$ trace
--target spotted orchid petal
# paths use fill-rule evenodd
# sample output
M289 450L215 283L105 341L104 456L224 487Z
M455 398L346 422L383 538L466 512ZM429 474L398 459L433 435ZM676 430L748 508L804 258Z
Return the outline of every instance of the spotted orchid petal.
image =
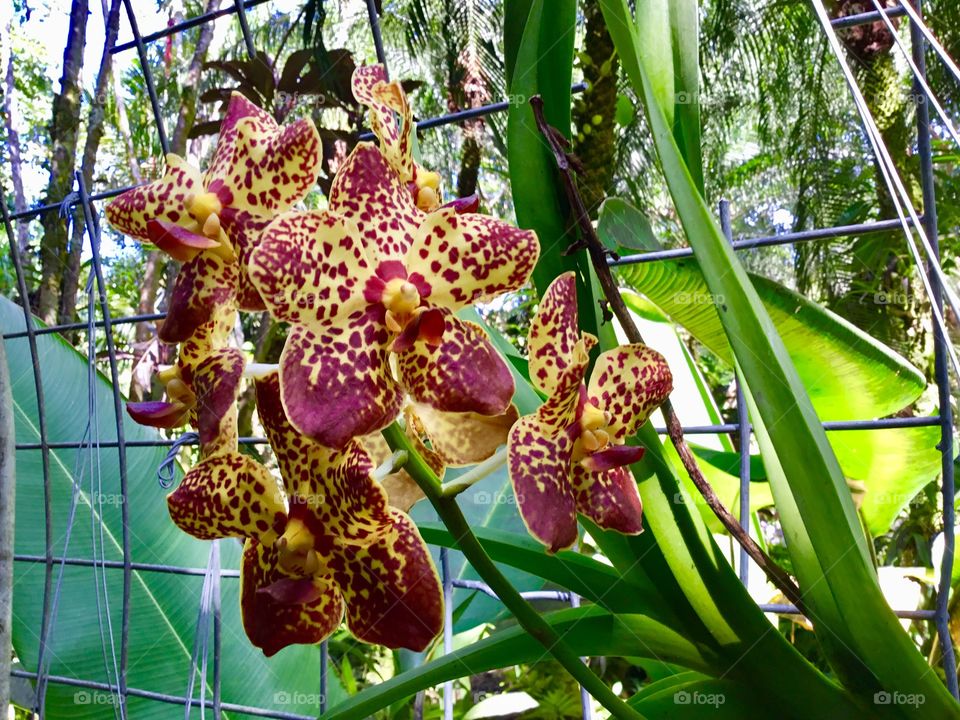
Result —
M181 426L189 422L192 407L180 402L154 401L147 401L143 402L128 402L126 408L129 415L138 424L160 428L169 429Z
M600 472L590 471L583 462L573 464L571 481L578 511L590 519L601 528L614 530L624 534L632 535L642 533L642 505L636 482L628 467L621 466L613 467ZM643 454L642 448L630 448L640 454L633 453L632 458L637 459ZM622 461L627 458L617 458Z
M147 224L148 239L161 250L173 258L181 262L188 262L194 259L201 251L214 249L220 246L219 240L212 239L176 224L160 219L150 219Z
M377 147L369 143L359 143L339 170L332 184L329 196L329 209L355 223L359 230L361 240L370 258L376 262L384 260L403 260L425 215L415 204L410 192Z
M577 539L576 500L570 484L571 460L574 441L567 428L554 426L537 414L522 417L512 428L508 437L508 469L521 517L531 535L546 546L550 554L573 545ZM575 415L571 409L568 420L575 423Z
M497 415L507 411L516 386L511 372L480 326L460 319L452 315L447 315L441 343L436 346L421 342L396 355L398 373L403 386L416 401L444 411L459 412L473 412L485 415Z
M392 510L393 531L367 546L338 554L332 566L345 601L348 628L358 639L392 648L405 648L416 651L423 651L443 628L443 596L439 577L428 550L413 521L401 511Z
M358 441L351 442L342 451L327 448L302 436L290 423L283 410L279 378L275 372L256 381L256 397L259 416L278 461L289 501L289 517L299 521L317 539L317 550L329 552L334 544L360 546L369 543L389 530L392 524L386 492L372 478L373 463Z
M253 252L259 242L261 235L272 219L232 208L225 208L219 216L224 233L228 236L237 259L238 270L237 299L239 309L249 312L255 312L267 309L266 305L249 277L249 264Z
M531 322L528 335L529 376L536 387L549 396L555 392L559 379L575 361L575 349L581 336L578 326L576 280L574 272L568 272L557 277L548 288L541 299L538 310Z
M237 313L235 309L229 306L217 306L210 319L205 323L199 326L190 338L180 343L176 366L178 374L184 383L192 387L194 374L197 368L215 351L226 346L231 333L235 328Z
M291 644L316 644L326 639L339 627L343 616L343 601L338 588L331 578L302 578L296 582L307 583L314 589L309 602L284 602L276 598L269 590L278 583L291 579L279 568L277 548L265 546L254 539L247 539L244 546L241 568L240 604L243 626L252 644L260 648L268 658Z
M672 376L666 361L661 354L645 345L623 345L600 354L591 376L587 394L593 404L610 415L607 431L614 443L621 444L634 435L649 416L670 394L672 387Z
M208 454L216 450L210 446L220 441L228 450L236 449L237 438L236 421L236 407L245 360L241 350L234 348L221 348L210 353L196 369L193 380L193 384L197 407L197 427L202 450Z
M383 322L384 306L370 304L364 294L368 281L374 278L353 224L330 213L288 213L276 219L265 231L251 257L249 277L276 318L293 323L280 360L282 396L289 419L300 432L328 447L343 448L351 438L384 428L398 415L401 401L400 389L390 374L387 359L389 333Z
M454 310L517 289L527 282L539 256L539 244L534 231L523 230L495 218L478 214L458 214L454 208L442 208L428 214L416 234L407 255L406 264L409 269L420 271L427 278L431 288L429 299L432 304Z
M479 194L475 193L461 198L456 198L443 204L440 208L452 208L457 214L472 213L477 213L480 206L480 198Z
M214 251L206 251L200 253L181 268L174 285L166 318L158 330L159 338L165 343L175 343L187 340L203 325L211 321L215 313L230 312L236 308L236 288L238 277L238 265L225 259Z
M337 320L346 320L365 308L364 287L372 271L367 255L357 238L358 232L355 226L334 214L325 212L290 212L279 216L267 226L250 256L249 273L252 283L275 318L281 321L314 326L326 326Z
M534 414L522 417L510 430L507 445L509 474L521 516L531 535L544 544L550 554L571 546L577 540L576 497L570 478L574 463L573 455L579 431L579 414L585 389L583 381L589 365L589 348L595 340L592 336L586 335L574 345L569 364L555 378L553 392Z
M312 120L303 119L282 128L272 118L236 91L232 96L223 122L215 156L204 178L207 189L229 199L224 205L262 215L271 215L288 209L304 198L316 182L322 158L320 139Z
M287 522L282 491L269 471L252 458L237 452L237 398L244 363L242 353L235 349L225 348L214 352L197 366L193 379L197 400L197 421L201 444L201 461L186 474L180 486L166 498L171 518L185 532L201 539L213 539L223 537L255 537L268 544L272 543Z
M347 328L330 328L330 335L322 337L305 326L292 326L279 361L283 405L292 424L305 435L328 447L343 448L353 438L379 430L390 424L399 414L402 403L402 391L389 372L387 345L389 337L385 328L375 322L376 308L352 320Z
M238 126L242 121L249 120L255 121L258 125L275 130L278 126L272 116L266 111L258 106L241 93L235 91L231 96L220 124L219 137L212 161L205 176L206 184L229 174L234 164L238 152L237 147L240 141Z
M179 486L167 498L168 509L172 520L183 531L200 539L215 539L227 537L254 537L270 545L279 535L286 523L286 517L283 494L271 473L252 458L237 452L225 451L202 460L187 473Z
M505 413L494 415L483 415L476 413L455 413L443 412L424 404L417 404L413 410L431 444L432 451L448 466L464 466L479 463L493 455L499 447L505 444L510 429L518 419L517 408L511 404Z
M412 155L411 142L413 119L410 106L399 82L388 82L384 65L358 66L352 75L352 88L355 99L370 109L371 126L380 143L380 150L392 168L397 172L402 182L410 182L414 177L415 167Z
M148 184L131 189L110 201L106 207L106 216L111 225L124 234L150 242L148 227L149 220L158 220L197 230L196 223L186 211L187 199L195 193L204 192L200 172L181 157L171 153L166 156L166 170L162 178Z

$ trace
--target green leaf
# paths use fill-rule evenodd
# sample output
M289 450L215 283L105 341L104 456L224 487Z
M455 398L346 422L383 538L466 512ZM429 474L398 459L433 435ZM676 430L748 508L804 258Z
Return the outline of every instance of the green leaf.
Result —
M534 284L541 295L557 275L570 271L578 273L578 300L585 330L596 334L587 315L595 304L589 280L589 262L582 252L574 256L562 254L576 238L576 232L569 221L567 202L557 176L555 162L538 130L529 99L538 94L543 98L545 117L550 124L569 138L571 121L573 45L576 34L576 0L506 0L506 16L515 22L526 6L530 7L517 48L515 69L508 78L511 101L508 113L508 161L512 196L519 226L536 231L540 242L541 254L533 275ZM516 42L517 27L505 27L505 41Z
M674 60L671 21L670 0L636 0L636 25L641 35L641 41L637 43L639 61L643 63L651 80L652 91L667 115L667 121L672 124L675 100Z
M863 483L866 489L860 509L873 536L886 534L897 516L921 490L937 477L941 469L941 454L935 449L941 433L937 427L887 428L875 430L844 430L828 431L827 435L846 478ZM739 490L739 453L718 451L691 445L694 452L702 461L701 466L719 496L729 508L736 509ZM762 482L767 479L761 456L755 454L751 459L751 508L756 509L772 503L772 498ZM719 525L711 523L716 531L721 531ZM713 515L706 507L704 513Z
M660 599L651 583L637 584L635 578L625 578L613 568L574 551L562 551L554 555L548 555L540 544L528 537L491 529L479 528L473 530L487 553L495 562L532 573L555 585L571 591L590 601L602 606L611 612L641 612L678 630L682 629L671 608ZM428 543L455 548L454 538L440 523L422 523L417 526Z
M927 386L922 373L896 353L841 317L793 291L765 277L747 273L748 277L770 319L776 328L817 413L824 420L853 420L883 417L899 411L916 400ZM685 259L643 263L620 268L619 275L632 287L642 293L710 350L732 366L734 357L720 314L727 314L726 293L712 293L696 260Z
M447 681L496 669L539 660L544 656L543 646L517 626L499 631L487 638L367 689L349 700L333 708L323 716L323 720L348 720L370 717L378 710L428 687ZM576 652L585 656L617 655L660 658L695 670L712 666L715 660L710 653L691 642L683 636L642 615L630 614L613 615L593 606L548 613L545 618Z
M630 705L648 717L667 717L682 720L709 718L720 720L740 720L747 717L758 717L777 710L761 700L750 686L728 680L711 678L696 672L682 672L649 685L628 701Z
M598 216L597 232L602 242L608 249L622 254L622 249L648 251L660 248L647 216L624 200L614 197L608 197L601 205Z
M698 0L673 0L670 4L670 19L675 78L674 117L674 136L692 178L700 193L704 195L704 186L701 147L700 109L699 18Z
M755 404L752 411L792 558L823 647L844 678L863 675L865 668L877 678L854 688L868 699L871 688L881 688L925 696L924 714L943 717L956 716L957 705L894 616L880 590L857 515L839 465L786 348L752 284L694 184L679 151L653 85L642 64L636 27L632 24L625 0L600 0L610 33L635 91L641 97L666 181L682 224L713 296L723 296L720 318L735 357ZM778 474L771 471L770 460L779 461Z
M176 695L185 693L203 577L134 570L131 585L128 686ZM316 713L320 656L316 647L292 647L267 660L246 638L239 618L238 579L222 579L222 701L298 713ZM91 521L104 520L104 555L109 562L122 560L118 458L116 448L103 448L93 454L93 470L102 482L98 497L90 494L91 457L86 450L50 451L54 552L58 557L62 552L74 477L79 479L82 490L67 555L79 558L93 558ZM164 447L128 447L128 502L132 561L204 569L210 545L183 534L168 518L164 490L157 484L156 469L167 453ZM59 611L50 644L51 674L107 682L97 616L107 616L98 609L93 568L68 565L64 572ZM80 441L87 412L87 360L59 336L47 334L36 337L46 392L46 419L50 441ZM15 553L44 555L44 528L41 456L39 450L24 449L17 451L16 537ZM13 632L15 650L24 668L36 672L44 565L18 561L15 565ZM32 363L26 338L5 340L13 391L18 443L39 443ZM47 716L98 719L110 714L104 704L78 705L74 699L77 688L50 683L48 691ZM92 432L103 442L115 440L112 388L100 374L95 378L96 413ZM119 652L121 618L122 569L105 569L115 649ZM129 716L146 719L171 717L171 705L130 697ZM4 334L24 330L22 309L0 297L0 329ZM159 440L158 433L124 418L124 431L127 442ZM240 543L230 540L221 541L223 569L239 569ZM330 687L331 703L344 696L338 683ZM94 535L99 547L99 527Z

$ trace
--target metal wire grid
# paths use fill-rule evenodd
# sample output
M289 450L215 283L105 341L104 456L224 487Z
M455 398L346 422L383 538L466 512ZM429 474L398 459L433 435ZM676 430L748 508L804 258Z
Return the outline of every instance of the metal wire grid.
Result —
M39 443L16 443L17 450L39 450L42 458L45 529L45 555L16 554L15 562L45 565L38 672L14 670L12 675L37 681L37 709L43 718L43 695L47 682L119 694L123 716L127 696L176 705L210 708L217 719L222 711L283 720L311 720L308 716L219 701L219 613L214 613L213 698L209 700L161 693L127 686L127 653L130 612L130 585L133 572L155 572L191 576L208 576L208 569L136 562L131 559L126 498L126 449L131 447L174 446L178 440L125 441L113 327L164 318L163 312L110 318L99 247L99 231L94 203L115 197L133 186L89 194L77 172L78 193L61 201L10 214L4 201L0 205L24 313L26 330L4 334L4 340L26 338L31 352L38 411ZM113 393L117 440L100 442L97 447L117 449L120 471L123 561L54 556L51 521L50 450L84 448L85 441L50 440L47 433L43 379L37 349L37 337L51 333L102 328L107 349ZM54 566L76 566L123 570L123 586L120 666L116 685L44 673L51 608ZM30 312L26 277L12 225L76 205L81 206L86 233L90 241L97 297L102 320L37 328ZM932 426L941 426L942 488L946 544L941 573L947 584L939 589L935 610L895 611L900 618L935 620L940 639L948 682L956 696L956 678L946 605L953 562L953 424L946 353L947 338L935 330L935 360L940 414L932 417L896 418L822 423L827 430L853 430ZM269 0L234 0L232 6L196 16L147 36L141 35L131 0L122 0L134 39L114 46L111 53L137 48L161 146L166 154L169 147L146 47L150 43L225 16L236 15L247 52L253 57L255 50L245 11ZM727 205L720 204L721 226L736 250L809 242L895 230L903 226L897 219L733 240ZM924 206L921 222L936 250L937 226L928 104L919 102L917 113L918 150ZM685 434L739 434L741 451L740 482L740 518L745 525L749 511L750 476L749 449L750 426L742 390L737 386L737 423L684 427ZM504 101L420 121L419 130L453 124L507 110L510 102ZM617 266L691 257L691 248L679 248L613 258L609 264ZM443 585L448 604L454 586L496 596L484 583L451 578L446 553L442 550ZM375 0L367 0L368 17L378 60L386 65ZM833 27L844 28L882 20L879 10L832 20ZM924 79L926 39L910 18L915 60ZM549 591L526 593L528 598L576 602L573 593ZM325 642L321 647L321 713L327 685L327 651ZM794 615L798 610L789 605L760 605L762 611ZM742 581L747 583L749 562L741 550L739 573ZM452 717L452 692L444 692L444 716ZM908 14L902 5L883 11L890 19ZM215 579L240 577L237 570L219 569ZM265 438L240 438L242 444L265 444ZM445 629L445 648L450 649L449 623ZM930 280L937 293L942 292L936 276ZM918 81L917 96L927 97ZM183 439L178 444L191 444L197 440ZM589 717L589 705L584 705L584 717Z

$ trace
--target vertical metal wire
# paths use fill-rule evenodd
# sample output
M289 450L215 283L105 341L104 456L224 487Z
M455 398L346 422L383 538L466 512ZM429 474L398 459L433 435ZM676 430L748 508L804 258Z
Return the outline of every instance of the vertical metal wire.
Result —
M212 585L213 640L214 647L213 652L213 714L214 720L221 720L222 711L221 690L221 647L222 643L221 630L221 587L220 540L213 540L216 550L216 567L211 579Z
M451 654L453 647L453 580L450 569L448 548L440 548L441 575L443 588L444 606L443 649L445 655ZM446 681L443 686L443 720L453 720L454 700L453 681Z
M45 687L42 675L46 650L49 621L53 571L52 524L52 508L49 465L50 455L46 425L44 391L33 317L29 301L29 293L19 249L6 203L6 191L0 186L0 208L8 240L24 314L26 333L31 356L38 416L38 430L41 454L43 491L45 561L40 634L38 645L37 667L39 675L37 679L35 705L38 710L43 705L42 693Z
M741 527L746 533L750 534L750 440L751 432L747 407L738 372L735 378L735 391L738 427L738 439L740 447L739 490L739 518ZM719 212L721 227L728 242L733 243L733 237L729 201L721 200L719 204ZM750 557L745 548L741 545L739 549L739 577L743 585L748 586Z
M162 150L165 156L169 151L169 142L164 127L161 110L144 42L138 26L135 14L130 0L123 1L134 38L154 116Z
M244 2L243 0L235 0L235 4L237 15L246 49L248 54L251 59L255 59L257 54L251 32L248 24Z
M328 640L323 640L320 646L320 698L319 707L321 716L325 713L327 708L328 676L329 650L328 645Z
M948 608L955 549L955 485L953 455L953 418L946 344L950 341L934 322L935 377L938 388L939 413L941 421L942 485L944 553L940 570L940 580L936 601L936 624L941 647L947 686L954 697L960 698L955 655L950 633ZM913 57L920 74L914 82L914 97L925 99L917 102L917 130L923 204L922 225L935 254L928 266L928 275L933 294L930 302L942 311L943 303L940 279L930 266L939 259L938 229L935 186L932 159L929 108L920 78L926 79L925 51L926 41L916 22L911 20L910 27ZM916 7L922 18L922 3L918 0Z
M123 575L120 666L118 682L122 715L126 717L127 667L129 644L130 598L132 574L130 547L126 445L123 424L123 401L121 397L116 349L107 295L107 287L103 276L100 252L100 236L82 174L77 172L76 177L87 235L91 244L92 265L95 276L109 362L114 406L120 491L122 499L120 506L122 531Z

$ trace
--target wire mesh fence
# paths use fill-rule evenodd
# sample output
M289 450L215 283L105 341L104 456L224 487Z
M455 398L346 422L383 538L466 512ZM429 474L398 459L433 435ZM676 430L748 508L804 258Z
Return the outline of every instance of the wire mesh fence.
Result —
M125 187L90 194L79 171L75 176L75 192L60 201L10 214L6 202L0 203L23 312L23 329L6 333L3 340L28 343L37 410L37 442L17 441L16 449L39 453L44 525L44 553L17 553L15 563L43 569L37 633L39 646L35 672L16 668L13 676L30 680L35 688L34 711L44 718L46 694L51 684L110 695L110 712L120 718L131 717L128 705L131 699L210 710L216 719L224 712L253 717L304 720L310 716L222 700L221 634L221 580L235 581L240 573L221 564L219 543L214 541L206 567L144 561L133 556L128 498L129 471L128 450L142 448L168 448L170 461L181 447L197 443L196 435L173 439L126 439L114 328L165 318L163 312L111 317L100 242L100 203L131 188ZM188 689L182 696L129 685L132 586L138 573L159 573L202 579ZM80 207L85 236L92 257L86 321L42 327L32 318L26 274L15 232L15 223L28 223L50 212L64 213ZM121 500L118 504L121 532L117 557L108 558L103 543L87 557L67 552L74 520L77 487L67 522L67 540L61 552L54 541L52 465L59 450L76 450L78 459L85 452L115 451ZM61 593L63 574L71 568L92 568L98 585L98 601L109 599L107 572L121 572L118 647L111 648L113 667L107 667L110 683L49 672L57 616L72 600ZM90 372L96 374L95 343L99 337L104 342L112 391L113 438L101 439L99 429L90 425L95 408L88 406L87 428L82 438L53 436L47 423L47 408L57 398L56 379L45 375L37 340L49 334L86 331ZM943 512L947 545L940 574L949 582L953 563L953 427L944 335L935 329L936 373L940 411L936 416L824 422L824 428L837 431L940 426L941 432ZM228 7L193 17L146 36L141 34L132 0L122 1L133 40L115 44L109 52L137 51L160 146L166 154L169 144L147 48L149 44L225 17L238 24L246 51L252 58L257 54L245 11L270 0L236 0ZM720 207L722 225L735 250L830 240L900 229L905 223L900 218L759 237L733 239L726 206ZM740 517L748 521L750 497L750 426L743 394L737 387L737 422L685 427L685 434L732 434L740 437ZM919 219L936 249L936 200L933 187L930 120L926 103L918 104L917 136L925 212ZM948 679L956 696L956 679L947 613L948 586L940 588L935 610L897 610L899 617L936 622ZM447 609L444 650L451 650L454 588L496 596L482 583L451 576L446 549L441 549L441 569ZM508 110L510 102L501 101L420 121L417 129L426 130ZM924 55L928 43L910 11L902 5L882 11L890 18L910 15L919 92L926 94ZM610 265L620 266L692 257L690 248L678 248L611 258ZM379 62L387 65L375 0L366 0L369 26ZM329 659L326 643L321 647L317 689L317 712L325 711ZM882 20L876 10L831 21L837 29ZM565 591L537 591L525 594L531 599L547 599L575 604L577 596ZM452 684L444 688L444 717L452 718L453 700ZM763 605L765 612L792 614L798 611L790 605ZM747 558L742 554L738 568L742 582L749 582ZM240 438L242 444L266 444L264 437ZM115 638L114 628L101 629L101 637ZM195 675L200 671L200 697L195 697ZM931 272L931 285L939 291L939 279ZM589 717L589 703L584 699L584 717ZM360 139L371 139L372 133L360 133ZM98 622L111 617L108 609Z

